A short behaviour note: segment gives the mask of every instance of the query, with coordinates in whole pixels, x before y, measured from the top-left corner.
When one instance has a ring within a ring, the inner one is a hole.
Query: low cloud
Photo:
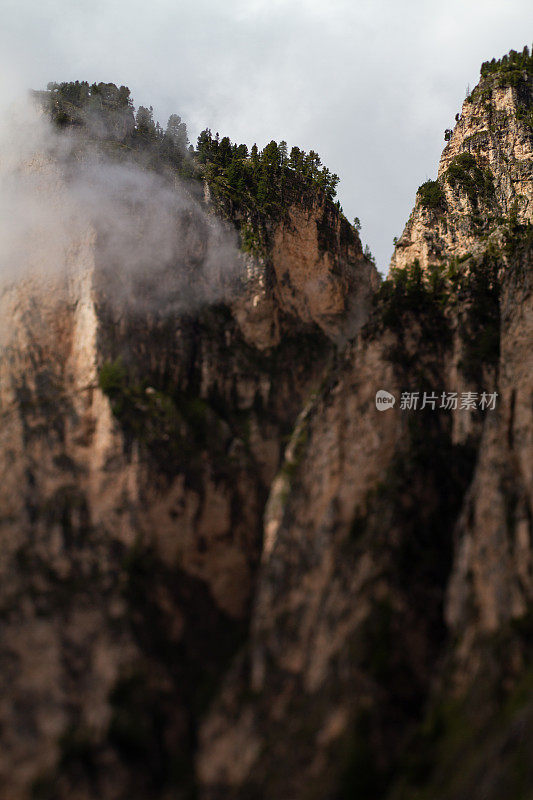
[[[0,292],[30,276],[53,279],[81,268],[76,259],[77,245],[92,231],[95,235],[95,252],[99,290],[116,313],[184,313],[226,297],[240,276],[242,261],[234,229],[206,211],[199,196],[201,185],[183,183],[157,174],[133,162],[117,163],[81,134],[58,132],[32,100],[12,104],[2,112],[4,121],[0,137]]]

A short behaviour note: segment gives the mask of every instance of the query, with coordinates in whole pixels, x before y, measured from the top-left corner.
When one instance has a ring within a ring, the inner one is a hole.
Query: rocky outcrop
[[[266,230],[256,236],[255,252],[246,259],[246,291],[235,303],[235,312],[244,336],[249,343],[262,350],[277,346],[286,335],[294,335],[296,323],[308,327],[318,327],[330,339],[340,345],[356,334],[369,316],[373,295],[379,284],[378,272],[363,254],[361,243],[354,229],[323,193],[309,188],[302,179],[294,174],[291,185],[284,187],[284,213],[267,221]],[[221,202],[217,209],[223,214],[241,216]],[[252,231],[252,222],[246,218],[239,220],[242,229]]]
[[[470,96],[465,99],[459,119],[441,156],[437,180],[443,198],[426,204],[419,192],[416,205],[398,242],[391,263],[392,268],[403,268],[418,259],[423,268],[454,256],[460,258],[484,248],[486,237],[495,231],[512,213],[517,222],[527,223],[531,220],[533,199],[533,177],[531,172],[532,150],[531,128],[522,112],[531,106],[531,81],[525,79],[517,85],[501,85],[490,75],[483,78]]]

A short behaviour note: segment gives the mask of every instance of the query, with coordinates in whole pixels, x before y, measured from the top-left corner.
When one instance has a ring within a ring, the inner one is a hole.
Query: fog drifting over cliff
[[[119,163],[105,156],[94,142],[81,139],[78,133],[58,132],[29,97],[0,105],[0,114],[3,121],[0,131],[0,289],[31,276],[47,281],[76,269],[76,252],[80,241],[89,235],[94,237],[96,260],[100,270],[99,286],[119,314],[125,303],[132,310],[159,314],[193,311],[203,304],[223,299],[239,273],[242,263],[234,230],[206,212],[194,194],[199,189],[156,174],[135,163]]]

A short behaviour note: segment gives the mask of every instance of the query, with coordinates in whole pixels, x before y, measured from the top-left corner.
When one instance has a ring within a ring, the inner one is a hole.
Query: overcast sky
[[[363,242],[368,243],[382,270],[387,271],[394,236],[400,235],[413,204],[417,187],[426,179],[435,176],[445,128],[452,126],[468,86],[476,84],[481,62],[530,43],[533,26],[533,3],[525,0],[261,0],[0,0],[0,78],[11,89],[42,88],[50,81],[87,80],[129,85],[136,105],[153,105],[155,117],[164,124],[171,113],[178,112],[187,123],[192,141],[204,126],[240,142],[262,146],[273,138],[320,152],[323,162],[340,176],[339,197],[348,218],[361,217]]]

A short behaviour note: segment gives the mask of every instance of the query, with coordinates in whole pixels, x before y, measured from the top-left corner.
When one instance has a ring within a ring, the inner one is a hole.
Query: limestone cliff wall
[[[333,341],[350,315],[362,324],[377,273],[364,258],[356,235],[330,203],[318,195],[301,211],[295,202],[289,222],[273,227],[274,247],[267,260],[248,257],[247,267],[224,302],[177,314],[137,300],[129,290],[137,278],[116,271],[128,266],[109,262],[108,239],[96,225],[77,226],[52,265],[41,260],[42,237],[31,244],[24,278],[2,287],[1,312],[4,334],[0,371],[1,469],[0,493],[2,665],[0,796],[13,799],[40,796],[160,797],[171,786],[190,787],[198,716],[217,686],[226,663],[243,641],[260,557],[262,514],[269,486],[280,465],[284,443],[308,394],[319,385],[334,350]],[[212,210],[192,213],[187,205],[175,224],[184,231],[178,269],[199,273],[209,254],[203,240]],[[50,200],[69,192],[68,179],[49,164],[40,187]],[[106,387],[101,378],[106,368],[112,379]],[[244,256],[234,249],[233,258],[244,263]],[[320,237],[330,234],[329,250]]]

